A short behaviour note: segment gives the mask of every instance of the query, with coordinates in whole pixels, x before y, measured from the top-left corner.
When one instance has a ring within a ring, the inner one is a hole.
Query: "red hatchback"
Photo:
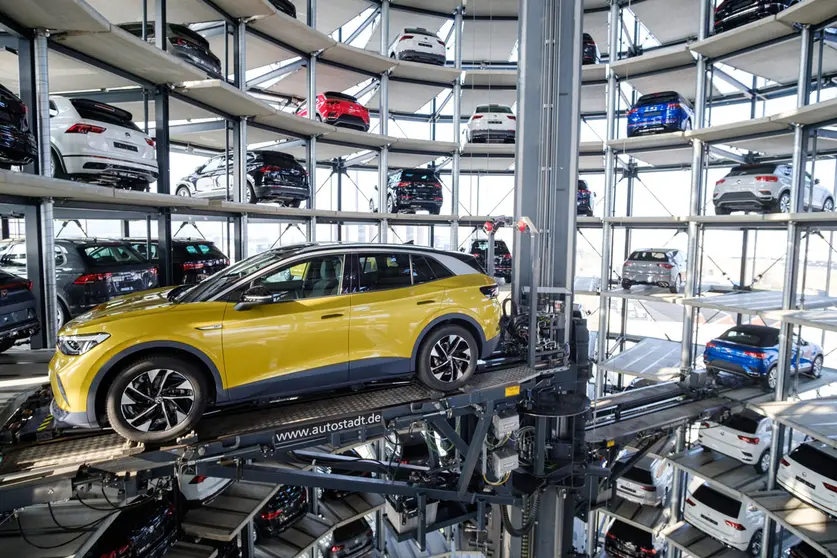
[[[369,128],[370,121],[368,110],[357,102],[356,97],[338,92],[325,92],[318,95],[316,105],[317,110],[316,119],[339,127],[350,128],[366,132]],[[307,106],[303,105],[295,113],[300,116],[308,116]]]

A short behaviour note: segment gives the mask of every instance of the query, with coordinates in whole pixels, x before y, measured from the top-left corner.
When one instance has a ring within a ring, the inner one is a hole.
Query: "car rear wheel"
[[[679,273],[676,277],[674,282],[670,284],[669,288],[671,293],[676,294],[680,291],[682,283],[682,279]]]
[[[391,213],[392,214],[396,213],[396,209],[393,197],[389,194],[387,197],[387,210],[386,208],[387,213]]]
[[[750,541],[747,551],[750,555],[755,557],[759,557],[761,553],[762,541],[762,530],[758,530],[753,536]]]
[[[621,284],[623,289],[626,290],[630,290],[631,288],[631,283],[632,282],[623,280]]]
[[[109,388],[106,401],[106,413],[110,424],[117,433],[129,440],[144,443],[158,443],[175,439],[192,430],[204,412],[209,392],[204,375],[193,365],[177,358],[167,357],[147,357],[134,362],[121,371]]]
[[[52,150],[51,154],[52,172],[52,177],[57,178],[66,178],[66,174],[63,169],[60,158],[56,152]]]
[[[774,391],[778,382],[778,368],[775,364],[769,368],[762,381],[763,387],[770,391]]]
[[[56,306],[56,332],[60,331],[63,326],[69,321],[70,317],[69,313],[64,304],[61,300],[58,300]]]
[[[716,207],[715,210],[716,215],[729,215],[731,214],[731,210],[727,208],[721,207]]]
[[[757,473],[762,474],[767,472],[769,468],[770,462],[770,453],[769,449],[765,449],[762,453],[754,467]]]
[[[479,352],[477,342],[468,330],[461,326],[451,324],[439,327],[430,332],[424,339],[418,352],[417,369],[417,376],[421,382],[432,389],[445,392],[458,389],[466,383],[476,370]]]
[[[818,355],[814,360],[812,364],[812,368],[809,374],[815,378],[820,378],[822,374],[823,362],[823,355]]]
[[[776,203],[775,208],[775,212],[780,213],[790,213],[791,209],[791,200],[789,192],[783,192],[779,197]]]
[[[258,198],[257,198],[252,185],[248,184],[245,194],[246,194],[246,203],[254,204],[258,203]]]

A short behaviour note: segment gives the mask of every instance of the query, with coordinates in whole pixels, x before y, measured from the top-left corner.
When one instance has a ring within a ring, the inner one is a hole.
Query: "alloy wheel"
[[[152,431],[157,432],[170,430],[184,422],[195,403],[195,389],[191,382],[182,374],[174,370],[166,369],[153,369],[141,373],[128,384],[121,395],[120,406],[121,412],[126,421],[136,430],[144,432]]]
[[[759,465],[761,469],[761,470],[766,471],[769,469],[770,461],[770,454],[767,450],[762,454]]]
[[[439,340],[434,346],[430,354],[430,367],[432,375],[437,379],[444,382],[455,382],[466,373],[471,363],[471,350],[467,341],[458,335],[449,335]]]
[[[791,205],[790,196],[787,192],[781,195],[779,202],[779,210],[781,214],[790,213],[790,207]]]
[[[191,194],[187,188],[181,188],[177,191],[177,195],[183,197],[190,197]]]
[[[822,374],[823,360],[823,356],[817,356],[813,362],[812,370],[812,374],[815,378],[819,378]]]
[[[777,367],[773,366],[768,372],[768,387],[771,389],[775,389],[778,380],[777,377]]]
[[[824,212],[833,212],[834,210],[834,202],[833,200],[829,198],[824,202],[823,209]]]
[[[761,552],[762,540],[762,533],[758,531],[753,537],[751,544],[751,550],[752,550],[751,554],[754,556],[760,556]]]

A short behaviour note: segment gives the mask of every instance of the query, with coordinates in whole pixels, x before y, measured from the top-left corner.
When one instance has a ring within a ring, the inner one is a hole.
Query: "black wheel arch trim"
[[[429,332],[437,326],[445,323],[459,320],[466,322],[474,328],[478,333],[478,338],[475,340],[479,343],[480,353],[485,349],[487,342],[483,329],[475,319],[465,314],[456,313],[442,315],[434,319],[422,329],[413,348],[411,359],[411,369],[416,371],[417,359],[419,348]],[[480,354],[480,359],[485,355]]]
[[[219,371],[210,358],[201,351],[187,344],[171,341],[153,341],[136,345],[119,352],[100,368],[93,380],[87,394],[87,419],[92,426],[99,426],[96,410],[96,400],[99,387],[105,377],[118,365],[134,354],[150,349],[172,349],[186,352],[200,360],[210,372],[214,384],[215,398],[214,403],[227,401],[229,395],[223,384]]]

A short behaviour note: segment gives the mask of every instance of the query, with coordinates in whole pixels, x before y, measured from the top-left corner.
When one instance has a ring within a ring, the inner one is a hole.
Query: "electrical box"
[[[417,530],[418,526],[418,514],[417,499],[410,497],[395,497],[387,496],[385,505],[387,518],[396,531],[401,534]],[[436,522],[438,506],[438,501],[434,501],[426,503],[425,512],[425,525],[430,525]]]
[[[493,475],[499,479],[519,467],[519,458],[518,453],[512,448],[507,446],[498,449],[490,454],[490,464]]]
[[[494,435],[498,440],[502,439],[519,429],[520,421],[518,413],[513,409],[506,409],[494,415],[492,419],[492,424]]]

